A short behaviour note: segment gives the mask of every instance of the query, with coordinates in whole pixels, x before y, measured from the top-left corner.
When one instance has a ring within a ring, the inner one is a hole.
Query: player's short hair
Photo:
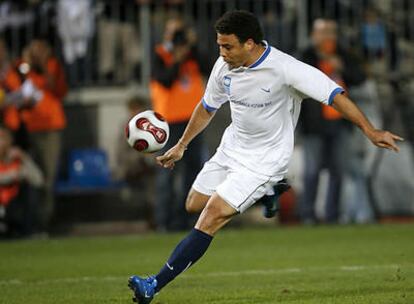
[[[238,39],[242,43],[246,42],[248,39],[252,39],[258,45],[263,39],[263,31],[260,25],[258,18],[253,14],[247,11],[241,10],[236,10],[227,12],[216,21],[215,26],[216,33],[228,35],[234,34]]]

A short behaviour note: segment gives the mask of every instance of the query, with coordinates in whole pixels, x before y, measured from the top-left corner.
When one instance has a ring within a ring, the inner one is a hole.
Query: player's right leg
[[[147,304],[151,302],[155,294],[176,277],[198,261],[207,250],[212,240],[215,233],[222,227],[231,220],[231,218],[238,212],[215,193],[209,200],[202,212],[195,227],[177,246],[174,250],[166,263],[157,275],[146,278],[142,278],[138,276],[133,276],[128,280],[128,285],[133,291],[135,296],[134,301],[140,304]]]
[[[141,304],[146,304],[151,302],[154,296],[158,291],[179,274],[195,263],[204,253],[207,249],[212,240],[212,236],[196,228],[194,228],[177,246],[166,263],[157,276],[151,276],[147,278],[142,278],[138,276],[133,276],[128,280],[128,285],[135,295],[134,300]],[[208,208],[208,212],[203,211],[218,185],[225,179],[227,174],[226,169],[217,159],[219,157],[214,157],[206,163],[198,175],[190,191],[186,201],[186,209],[190,212],[203,212],[205,216],[212,213],[217,209]],[[219,217],[221,213],[216,213],[214,217]],[[211,221],[216,220],[212,218]]]
[[[235,161],[222,155],[219,155],[206,163],[193,185],[194,190],[207,196],[211,195],[199,218],[195,228],[178,244],[165,264],[155,277],[143,278],[132,276],[129,282],[138,303],[150,303],[154,295],[181,273],[198,261],[207,250],[216,232],[229,222],[234,215],[245,211],[266,193],[267,189],[281,179],[280,177],[271,178],[267,176],[261,176],[241,166]],[[194,195],[201,200],[194,201],[200,209],[202,202],[202,196]]]

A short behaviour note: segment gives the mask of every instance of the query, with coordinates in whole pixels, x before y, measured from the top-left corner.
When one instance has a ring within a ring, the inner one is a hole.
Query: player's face
[[[231,68],[235,68],[246,65],[249,60],[250,52],[250,46],[251,42],[240,43],[237,37],[233,34],[228,35],[224,34],[219,34],[218,32],[217,37],[217,43],[219,46],[220,52],[220,56],[222,56],[225,62],[229,64]]]

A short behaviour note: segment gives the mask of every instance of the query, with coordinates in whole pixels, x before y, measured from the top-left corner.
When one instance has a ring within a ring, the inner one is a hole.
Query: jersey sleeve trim
[[[217,108],[212,107],[207,104],[204,98],[202,99],[202,103],[203,107],[208,111],[206,112],[213,112],[217,110]]]
[[[331,105],[332,105],[334,98],[337,94],[341,94],[345,92],[343,88],[337,87],[339,88],[334,89],[331,93],[328,100],[328,104]]]

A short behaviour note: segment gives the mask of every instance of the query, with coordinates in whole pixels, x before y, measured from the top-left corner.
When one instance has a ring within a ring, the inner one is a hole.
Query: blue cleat
[[[151,302],[156,292],[157,281],[155,277],[151,276],[147,278],[142,278],[138,276],[131,276],[128,281],[128,285],[130,289],[134,292],[134,296],[133,301],[139,304],[147,304]]]
[[[280,181],[273,187],[274,193],[273,195],[266,195],[261,198],[260,201],[263,205],[263,213],[264,217],[269,218],[273,218],[280,208],[279,203],[279,199],[280,195],[287,191],[290,187],[290,186],[287,181],[287,179],[284,179]]]

